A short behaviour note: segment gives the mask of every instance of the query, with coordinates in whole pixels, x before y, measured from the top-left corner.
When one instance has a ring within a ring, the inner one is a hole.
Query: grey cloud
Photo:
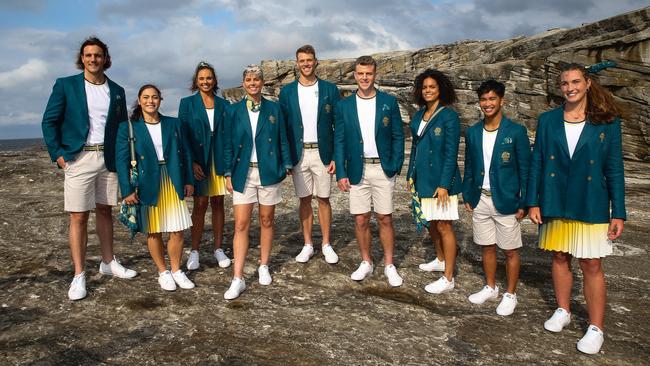
[[[14,11],[35,12],[39,12],[45,10],[45,0],[4,0],[0,2],[0,10],[5,11]]]

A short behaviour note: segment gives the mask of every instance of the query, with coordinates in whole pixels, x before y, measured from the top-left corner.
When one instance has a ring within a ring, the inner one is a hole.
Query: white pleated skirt
[[[602,258],[613,253],[613,246],[607,235],[609,224],[594,224],[573,220],[558,218],[548,220],[540,226],[539,237],[539,247],[544,250],[564,252],[572,255],[577,258]]]
[[[421,210],[423,215],[427,221],[438,220],[459,220],[458,205],[458,195],[449,196],[449,203],[445,209],[442,205],[438,206],[438,198],[421,198]]]
[[[180,199],[167,172],[166,164],[159,165],[160,173],[160,190],[157,204],[154,206],[141,206],[142,223],[142,227],[145,234],[172,232],[182,231],[192,226],[191,217],[185,201]]]

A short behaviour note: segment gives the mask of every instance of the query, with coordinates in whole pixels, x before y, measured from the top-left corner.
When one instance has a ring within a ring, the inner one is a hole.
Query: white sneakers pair
[[[231,265],[231,261],[220,247],[214,251],[213,255],[216,260],[220,268],[226,268]],[[200,265],[199,260],[199,252],[196,250],[191,250],[189,254],[186,266],[188,270],[194,270],[198,269]]]
[[[134,270],[128,269],[121,265],[114,255],[113,260],[109,263],[100,262],[99,272],[104,275],[109,275],[121,278],[127,279],[135,277],[138,273]],[[85,298],[87,294],[86,287],[85,271],[74,277],[70,285],[68,293],[69,299],[74,301]]]
[[[245,282],[243,278],[233,277],[231,284],[229,288],[224,294],[224,299],[228,300],[232,300],[237,298],[243,293],[246,288]],[[265,286],[272,284],[272,278],[269,271],[268,265],[259,265],[258,270],[259,284]]]
[[[482,304],[488,300],[493,300],[498,298],[499,290],[498,286],[495,286],[495,288],[485,285],[480,291],[469,296],[468,299],[471,303],[476,304]],[[496,312],[499,315],[503,316],[507,316],[511,315],[514,311],[518,303],[516,294],[505,292],[500,303],[497,307]]]
[[[304,263],[308,262],[310,258],[314,255],[314,249],[312,244],[305,244],[302,249],[300,253],[295,257],[296,261],[300,263]],[[330,244],[325,244],[322,248],[322,252],[324,256],[326,262],[330,264],[336,264],[339,260],[338,256]]]
[[[362,261],[358,268],[350,275],[351,279],[355,281],[362,281],[373,272],[374,268],[373,264],[366,261]],[[395,266],[393,264],[385,265],[384,274],[387,278],[389,283],[392,287],[400,287],[403,283],[403,279],[398,273]]]
[[[184,272],[180,270],[172,273],[168,269],[166,271],[159,273],[158,281],[162,289],[168,291],[175,291],[177,288],[177,286],[183,289],[191,289],[195,287],[194,283],[188,279]]]
[[[604,342],[604,332],[592,323],[588,328],[586,334],[577,342],[577,349],[582,352],[588,354],[595,354],[599,352]],[[551,317],[544,324],[545,329],[552,332],[559,332],[570,323],[570,313],[562,308],[557,308]]]

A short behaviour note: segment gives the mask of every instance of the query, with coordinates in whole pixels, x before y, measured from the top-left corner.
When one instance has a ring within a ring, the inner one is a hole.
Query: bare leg
[[[602,330],[604,329],[604,323],[606,300],[606,285],[601,263],[601,259],[596,258],[594,259],[580,259],[579,261],[584,277],[584,294],[587,304],[590,324],[595,325]]]
[[[299,217],[301,222],[304,240],[304,244],[313,244],[312,232],[313,226],[313,222],[314,218],[311,204],[312,200],[312,196],[311,195],[300,198],[299,211]]]
[[[156,266],[159,273],[161,273],[167,270],[166,263],[165,265],[163,246],[161,233],[156,233],[154,234],[149,234],[147,238],[147,243],[150,254]]]
[[[444,254],[445,264],[445,270],[444,275],[450,282],[454,273],[457,250],[455,233],[454,233],[451,221],[445,220],[438,221],[435,221],[437,229],[440,234]]]
[[[198,251],[200,246],[200,242],[202,238],[204,227],[204,221],[208,203],[208,196],[194,196],[193,201],[194,205],[191,216],[192,220],[191,237],[191,244],[192,250]]]
[[[89,214],[89,210],[85,212],[70,212],[69,237],[69,243],[75,274],[75,276],[84,271],[86,250],[87,246],[87,230]]]
[[[485,273],[486,279],[486,284],[494,289],[496,285],[495,276],[496,278],[497,260],[496,256],[497,254],[496,250],[496,246],[494,243],[493,245],[483,246],[482,252],[483,268]]]
[[[361,256],[363,261],[367,261],[369,263],[373,263],[372,258],[370,252],[371,237],[369,225],[370,217],[370,212],[366,212],[368,213],[354,215],[355,217],[355,235],[360,251]]]
[[[183,230],[178,232],[173,232],[169,233],[169,238],[167,246],[167,250],[171,268],[172,272],[177,272],[180,268],[180,264],[182,255],[183,241]]]
[[[260,263],[263,265],[268,265],[271,251],[274,231],[274,217],[275,205],[261,205],[260,203],[259,207],[260,229]]]
[[[221,248],[223,239],[224,229],[225,216],[224,203],[224,196],[214,196],[210,198],[210,203],[212,210],[212,226],[214,237],[214,248],[217,249]]]
[[[554,251],[552,259],[552,275],[556,299],[558,307],[562,308],[570,313],[570,300],[573,278],[571,270],[571,261],[572,257],[570,254],[561,252]]]
[[[234,226],[233,249],[234,261],[233,271],[234,277],[243,278],[243,271],[247,252],[249,245],[249,233],[251,217],[253,208],[253,204],[242,204],[233,206],[233,211],[235,223]]]
[[[507,290],[508,293],[515,294],[516,292],[516,288],[519,277],[520,267],[520,257],[519,253],[517,249],[511,250],[505,250],[506,264]]]
[[[378,229],[384,252],[384,264],[387,265],[393,264],[394,248],[394,231],[392,219],[392,214],[383,215],[381,214],[376,214],[376,218],[378,223]]]
[[[101,204],[96,204],[96,230],[100,243],[100,248],[103,262],[109,264],[113,259],[113,227],[112,206]]]
[[[322,236],[322,244],[326,244],[331,243],[330,232],[332,216],[332,210],[329,198],[324,198],[318,197],[318,215]]]
[[[434,245],[435,250],[436,254],[436,257],[439,261],[444,262],[444,251],[440,234],[437,229],[436,225],[436,221],[429,221],[429,230],[430,236]]]

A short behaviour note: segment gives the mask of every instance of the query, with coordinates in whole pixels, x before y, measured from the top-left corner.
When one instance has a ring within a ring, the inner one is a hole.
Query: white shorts
[[[482,193],[479,202],[472,212],[473,241],[479,245],[491,245],[495,244],[500,248],[506,250],[516,249],[522,247],[522,242],[520,225],[519,221],[515,218],[515,214],[505,215],[500,214],[496,209],[491,197]]]
[[[292,179],[294,184],[296,195],[300,198],[316,195],[317,197],[326,198],[330,198],[330,191],[332,176],[327,171],[327,166],[323,165],[317,148],[304,148],[302,157],[299,163],[293,169]]]
[[[281,202],[282,199],[280,189],[281,183],[265,186],[261,185],[259,170],[257,167],[249,167],[243,194],[237,191],[233,191],[233,205],[258,203],[262,205],[275,205]]]
[[[117,205],[118,199],[118,182],[117,173],[108,171],[105,166],[104,155],[103,151],[81,151],[77,156],[75,160],[67,161],[64,168],[64,210],[68,212],[84,212],[89,211],[95,208],[96,204],[101,204],[113,206]]]
[[[367,213],[374,209],[374,213],[385,215],[393,213],[393,192],[395,184],[396,176],[390,178],[386,176],[380,164],[364,163],[363,175],[358,185],[351,185],[349,201],[350,207],[350,213],[354,215]]]

